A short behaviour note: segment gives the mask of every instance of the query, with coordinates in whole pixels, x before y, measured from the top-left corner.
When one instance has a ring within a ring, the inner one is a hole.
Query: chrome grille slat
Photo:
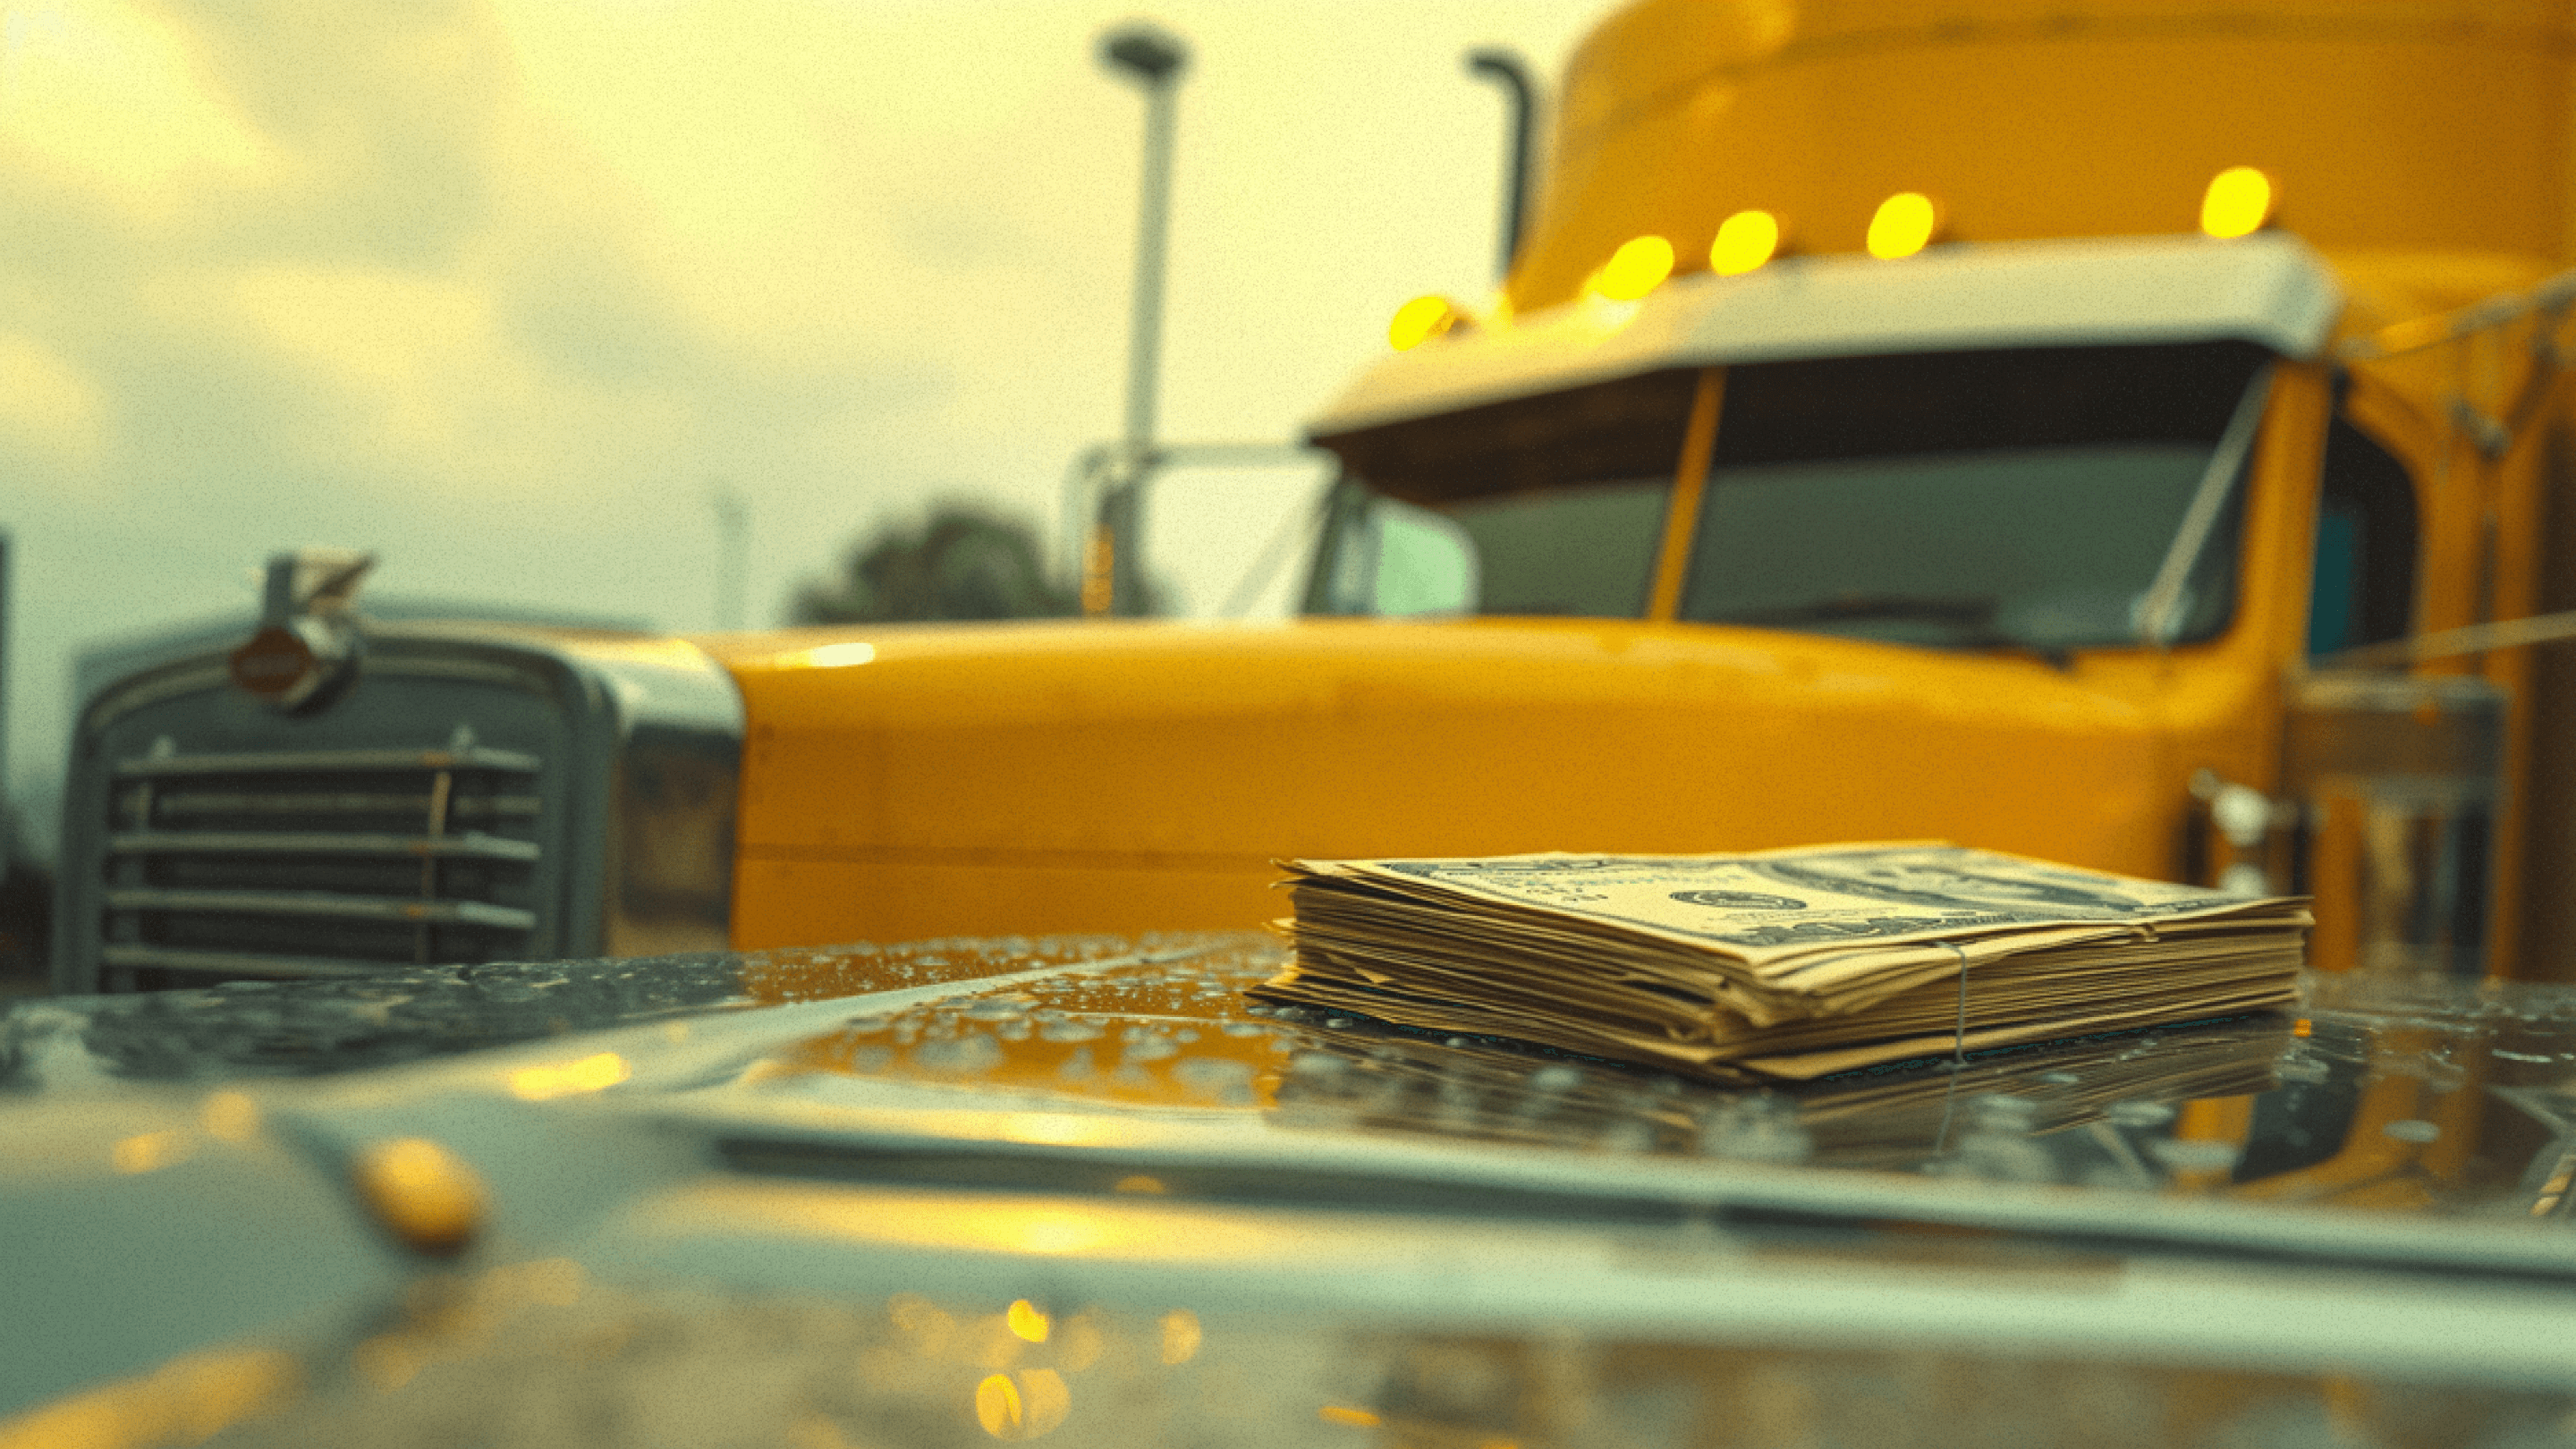
[[[407,814],[425,817],[431,806],[431,794],[407,795],[347,792],[324,792],[293,794],[172,790],[159,796],[156,807],[161,815],[243,814]],[[448,809],[450,818],[533,818],[541,813],[541,798],[527,793],[451,799]]]
[[[162,743],[113,764],[99,859],[100,964],[194,980],[231,975],[326,975],[511,959],[542,948],[544,759],[528,751],[483,747],[462,727],[445,748],[387,747],[190,752]]]
[[[524,931],[536,926],[536,912],[475,901],[432,900],[336,895],[320,892],[271,892],[171,889],[125,886],[109,888],[105,898],[109,910],[185,912],[212,914],[306,916],[408,923],[486,926]]]
[[[459,749],[380,749],[148,756],[118,762],[113,773],[119,779],[165,778],[229,774],[315,773],[337,771],[435,771],[484,770],[533,775],[541,769],[541,760],[524,752],[477,747]]]
[[[207,854],[412,856],[534,862],[542,852],[535,842],[471,831],[459,835],[413,836],[373,833],[207,831],[203,832],[133,831],[110,836],[108,851],[120,854]]]

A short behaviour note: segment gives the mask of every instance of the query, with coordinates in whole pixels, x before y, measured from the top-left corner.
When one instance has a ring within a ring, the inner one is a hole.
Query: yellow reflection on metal
[[[1391,346],[1397,351],[1406,351],[1434,338],[1444,335],[1460,322],[1462,314],[1448,298],[1433,293],[1413,298],[1398,309],[1390,323],[1388,335]]]
[[[1089,1251],[1103,1244],[1110,1236],[1107,1226],[1098,1215],[1084,1213],[1038,1212],[1021,1222],[1021,1246],[1023,1251],[1052,1254],[1074,1254]]]
[[[480,1227],[488,1199],[480,1175],[467,1163],[436,1142],[416,1137],[387,1140],[360,1152],[353,1166],[354,1184],[362,1200],[396,1237],[417,1250],[447,1254],[461,1249]]]
[[[1005,1372],[1017,1367],[1027,1355],[1030,1344],[1016,1333],[1004,1314],[977,1317],[962,1323],[952,1347],[965,1362],[990,1372]]]
[[[1940,221],[1939,207],[1931,198],[1920,192],[1902,192],[1888,198],[1879,205],[1869,226],[1865,246],[1870,255],[1883,261],[1912,256],[1925,248],[1938,232]]]
[[[1011,1333],[1028,1343],[1045,1343],[1049,1337],[1050,1325],[1049,1316],[1037,1309],[1029,1300],[1019,1299],[1011,1303],[1004,1317]]]
[[[378,1392],[391,1393],[407,1385],[430,1360],[433,1352],[425,1335],[406,1332],[396,1332],[373,1336],[361,1342],[352,1350],[351,1363],[357,1374]]]
[[[978,1382],[974,1397],[975,1415],[980,1426],[991,1436],[1008,1441],[1032,1439],[1059,1427],[1069,1411],[1070,1393],[1060,1374],[1048,1369],[1034,1369],[1015,1375],[995,1373]]]
[[[843,642],[789,653],[780,657],[779,666],[783,668],[842,668],[868,664],[876,658],[876,650],[873,644],[861,642]]]
[[[113,1169],[120,1174],[136,1175],[151,1172],[182,1160],[189,1155],[189,1145],[181,1132],[166,1130],[124,1137],[110,1146],[110,1159]]]
[[[627,1080],[631,1073],[630,1065],[618,1054],[604,1052],[570,1062],[522,1069],[511,1074],[509,1082],[512,1093],[525,1100],[535,1101],[599,1091]]]
[[[1107,1338],[1096,1315],[1087,1313],[1068,1320],[1056,1350],[1056,1360],[1065,1371],[1079,1372],[1088,1369],[1098,1362],[1106,1346]]]
[[[1782,233],[1778,221],[1772,214],[1756,209],[1731,214],[1719,227],[1710,249],[1710,266],[1720,276],[1735,276],[1752,272],[1767,263],[1777,253]]]
[[[1623,244],[1594,276],[1591,289],[1600,296],[1616,301],[1633,301],[1643,298],[1669,277],[1675,264],[1674,251],[1669,241],[1659,235],[1646,235],[1634,238]]]
[[[2213,176],[2205,192],[2200,219],[2200,229],[2211,237],[2225,239],[2249,235],[2263,228],[2271,218],[2276,191],[2268,174],[2252,166],[2235,166]]]
[[[855,1205],[846,1195],[712,1184],[688,1190],[666,1206],[672,1221],[715,1222],[732,1213],[747,1232],[751,1225],[793,1241],[834,1241],[930,1247],[940,1251],[1113,1258],[1157,1258],[1177,1252],[1184,1242],[1192,1262],[1234,1261],[1249,1264],[1271,1261],[1295,1247],[1295,1236],[1283,1230],[1132,1199],[1111,1201],[1099,1212],[936,1194]],[[914,1307],[919,1323],[937,1322],[931,1310]]]
[[[1176,1308],[1164,1315],[1160,1322],[1160,1359],[1166,1365],[1178,1365],[1194,1357],[1201,1345],[1203,1332],[1200,1322],[1193,1312]]]
[[[294,1359],[281,1351],[207,1352],[173,1359],[151,1373],[112,1383],[0,1420],[0,1449],[143,1449],[147,1446],[200,1443],[239,1421],[273,1407],[300,1388],[300,1368]]]
[[[916,1293],[898,1293],[888,1300],[888,1316],[896,1327],[912,1338],[920,1353],[937,1358],[945,1353],[957,1328],[954,1319],[926,1298]]]
[[[225,1089],[210,1093],[200,1102],[199,1121],[204,1130],[219,1141],[238,1144],[251,1140],[258,1132],[261,1115],[256,1101],[247,1094],[237,1090]]]
[[[500,1300],[520,1299],[549,1306],[566,1307],[578,1302],[586,1285],[586,1271],[574,1259],[550,1258],[497,1266],[486,1275],[485,1292]]]
[[[1380,1415],[1365,1409],[1342,1405],[1324,1405],[1318,1411],[1318,1418],[1325,1422],[1354,1427],[1376,1427],[1382,1422]]]
[[[975,1398],[977,1420],[987,1432],[998,1437],[1016,1437],[1025,1420],[1025,1409],[1019,1390],[1007,1374],[993,1374],[978,1383]]]
[[[1096,1145],[1115,1138],[1121,1133],[1121,1124],[1109,1119],[1063,1113],[1025,1113],[1011,1115],[1002,1125],[1002,1132],[1011,1140],[1023,1143],[1057,1146]]]
[[[1143,1195],[1165,1195],[1169,1189],[1161,1179],[1145,1175],[1132,1175],[1118,1180],[1113,1187],[1114,1192]]]

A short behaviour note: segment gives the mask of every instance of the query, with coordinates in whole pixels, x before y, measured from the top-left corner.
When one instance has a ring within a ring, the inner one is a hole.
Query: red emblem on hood
[[[285,702],[308,689],[321,664],[311,647],[295,630],[280,626],[264,627],[229,656],[229,675],[235,687],[272,701]]]

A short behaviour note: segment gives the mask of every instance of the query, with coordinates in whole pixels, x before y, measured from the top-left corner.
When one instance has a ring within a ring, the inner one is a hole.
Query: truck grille
[[[157,754],[116,764],[107,801],[101,965],[230,977],[368,974],[403,965],[469,963],[528,957],[538,923],[539,759],[529,753],[468,746],[443,750],[360,749],[244,754]]]

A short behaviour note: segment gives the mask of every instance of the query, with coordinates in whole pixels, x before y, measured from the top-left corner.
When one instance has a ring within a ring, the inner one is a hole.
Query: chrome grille
[[[470,963],[526,957],[539,921],[539,758],[522,752],[463,745],[443,750],[350,749],[187,755],[166,752],[119,762],[111,773],[102,869],[102,966],[219,975],[304,976],[370,973],[401,965]]]

